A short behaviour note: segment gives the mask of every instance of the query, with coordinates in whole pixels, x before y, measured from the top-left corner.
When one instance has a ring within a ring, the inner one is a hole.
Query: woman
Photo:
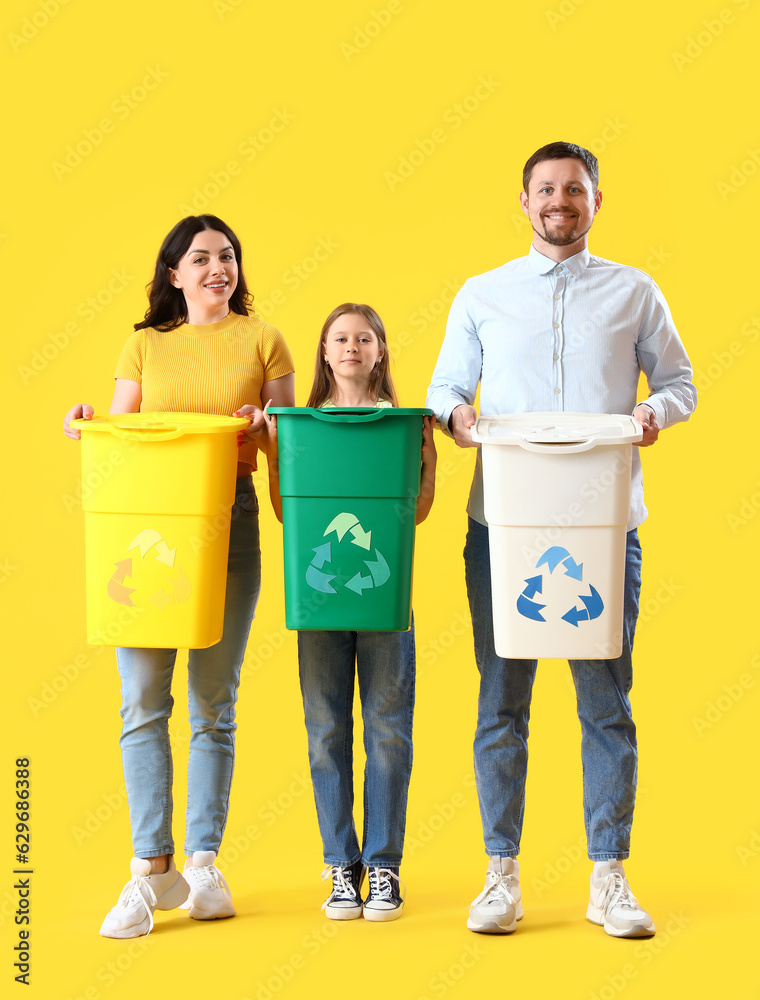
[[[172,763],[168,727],[173,701],[170,692],[176,649],[117,648],[123,700],[121,745],[134,848],[130,880],[99,931],[105,937],[130,938],[151,932],[154,909],[170,909],[184,903],[194,919],[211,919],[235,916],[228,886],[215,864],[226,822],[234,754],[235,706],[239,675],[260,586],[258,506],[251,476],[258,446],[267,449],[261,402],[294,406],[293,360],[280,332],[249,311],[253,301],[243,275],[239,240],[226,224],[212,215],[183,218],[169,233],[161,246],[149,292],[149,309],[125,345],[117,365],[111,413],[167,411],[202,412],[247,416],[251,422],[241,439],[235,504],[232,513],[223,637],[214,647],[189,651],[188,680],[191,732],[189,751],[185,870],[181,875],[175,867],[172,833]],[[67,436],[78,440],[80,433],[68,425],[74,417],[91,418],[94,409],[82,403],[68,411],[63,426]]]

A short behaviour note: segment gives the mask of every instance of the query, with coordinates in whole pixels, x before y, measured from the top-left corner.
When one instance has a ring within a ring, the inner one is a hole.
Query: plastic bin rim
[[[641,427],[632,415],[615,413],[597,413],[574,411],[541,411],[534,412],[482,415],[478,418],[473,428],[473,439],[482,443],[501,444],[518,444],[523,442],[546,443],[574,443],[574,435],[589,441],[597,440],[599,444],[625,444],[641,438]],[[499,427],[504,433],[492,437],[488,435],[488,425]]]
[[[134,432],[147,439],[153,431],[158,435],[170,430],[182,434],[213,434],[237,432],[248,426],[249,422],[246,418],[215,414],[205,414],[188,412],[157,411],[133,413],[100,415],[87,419],[81,418],[70,421],[70,426],[82,431],[108,432],[116,435],[119,430]]]
[[[317,413],[322,414],[326,413],[339,415],[344,414],[380,414],[383,418],[387,416],[434,416],[434,410],[427,408],[384,407],[379,409],[375,407],[335,407],[325,408],[272,406],[268,408],[268,413],[275,415],[313,415]]]

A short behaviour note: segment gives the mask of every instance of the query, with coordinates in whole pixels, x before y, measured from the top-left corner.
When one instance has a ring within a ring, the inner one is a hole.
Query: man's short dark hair
[[[537,150],[526,162],[523,172],[523,190],[527,193],[533,170],[537,164],[544,161],[571,158],[580,160],[586,168],[591,179],[593,191],[597,191],[599,173],[598,160],[590,151],[578,145],[562,141],[557,141],[546,145]]]

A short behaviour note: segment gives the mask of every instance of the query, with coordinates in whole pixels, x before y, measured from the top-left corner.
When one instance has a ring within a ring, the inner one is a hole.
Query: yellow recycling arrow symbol
[[[155,560],[174,570],[176,548],[171,549],[158,531],[148,528],[138,533],[127,547],[128,553],[139,547],[142,560],[153,547],[155,551]],[[150,603],[159,608],[169,605],[182,603],[188,599],[192,591],[192,586],[187,576],[181,568],[175,568],[176,576],[165,576],[166,584],[147,599]],[[116,563],[116,570],[108,581],[107,590],[109,597],[118,603],[135,606],[131,598],[137,588],[127,586],[124,582],[125,578],[133,579],[133,559],[129,558]]]

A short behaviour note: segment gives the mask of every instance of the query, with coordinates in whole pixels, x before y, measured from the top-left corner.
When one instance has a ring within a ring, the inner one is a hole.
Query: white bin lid
[[[531,451],[561,451],[565,453],[583,452],[600,445],[619,445],[641,440],[643,431],[641,425],[630,415],[571,412],[540,412],[497,415],[478,418],[471,431],[473,441],[484,444],[503,445],[516,445]]]

